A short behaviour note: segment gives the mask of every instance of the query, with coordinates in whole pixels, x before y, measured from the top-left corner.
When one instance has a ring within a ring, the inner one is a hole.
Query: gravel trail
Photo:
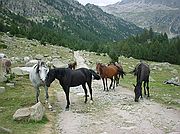
[[[102,84],[102,80],[93,80],[92,86],[93,92],[93,97],[94,101],[92,105],[88,99],[87,104],[84,104],[84,92],[81,86],[75,87],[70,89],[70,99],[71,103],[69,111],[65,111],[65,107],[66,103],[64,91],[57,92],[58,104],[62,109],[62,112],[59,113],[57,117],[56,129],[56,133],[61,134],[145,134],[180,134],[180,110],[158,104],[150,99],[144,98],[138,102],[134,102],[134,93],[128,89],[124,88],[120,86],[116,87],[115,91],[111,90],[108,92],[103,91]],[[74,56],[77,62],[78,68],[83,67],[89,68],[82,57],[77,50],[75,53],[74,51]]]

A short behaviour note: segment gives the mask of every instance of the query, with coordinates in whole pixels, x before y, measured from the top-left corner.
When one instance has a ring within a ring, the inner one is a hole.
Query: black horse
[[[142,99],[142,84],[143,82],[144,89],[144,93],[146,96],[146,89],[147,87],[148,96],[149,98],[149,81],[150,69],[148,65],[142,62],[139,64],[138,64],[132,72],[133,72],[136,77],[137,75],[136,85],[134,85],[135,89],[134,88],[135,96],[135,102],[138,102],[139,97],[141,96]]]
[[[56,68],[54,69],[50,69],[48,73],[46,78],[46,82],[45,82],[48,87],[50,87],[50,84],[56,79],[58,79],[60,84],[62,87],[66,95],[67,104],[66,109],[68,110],[70,104],[69,97],[69,93],[70,87],[74,87],[77,86],[82,85],[83,88],[85,93],[85,104],[87,101],[87,95],[86,82],[89,88],[90,96],[91,98],[89,99],[93,100],[92,95],[92,90],[91,86],[92,82],[92,74],[94,77],[94,79],[99,80],[100,78],[100,76],[96,74],[93,70],[85,68],[81,68],[74,70],[69,69],[71,68]]]

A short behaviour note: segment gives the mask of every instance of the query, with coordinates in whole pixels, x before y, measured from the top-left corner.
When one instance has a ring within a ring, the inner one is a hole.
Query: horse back
[[[118,74],[118,70],[116,66],[112,65],[108,65],[110,66],[106,66],[102,68],[102,74],[104,77],[111,78],[116,75]]]
[[[138,66],[137,70],[138,68],[137,73],[137,77],[138,81],[142,82],[143,81],[148,81],[149,80],[150,70],[149,66],[143,63],[142,63]]]
[[[66,76],[67,81],[65,81],[69,83],[66,83],[70,85],[68,86],[72,86],[70,87],[81,85],[87,82],[88,80],[89,82],[92,78],[88,69],[84,68],[80,68],[75,70],[70,70],[69,75]]]

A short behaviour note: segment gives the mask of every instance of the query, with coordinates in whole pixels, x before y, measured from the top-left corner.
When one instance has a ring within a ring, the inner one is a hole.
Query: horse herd
[[[88,98],[86,84],[88,85],[90,96],[90,100],[93,101],[92,92],[92,79],[98,80],[102,79],[103,83],[104,90],[115,89],[115,86],[119,84],[119,79],[121,75],[122,79],[126,73],[124,72],[122,67],[120,64],[116,63],[112,63],[108,65],[106,65],[99,63],[96,64],[96,72],[91,69],[83,68],[74,69],[77,65],[76,61],[72,64],[68,64],[68,68],[59,68],[49,69],[44,61],[39,61],[38,63],[33,66],[29,76],[31,82],[36,90],[36,100],[38,103],[39,99],[39,94],[40,92],[39,87],[42,86],[45,88],[46,96],[46,101],[51,109],[52,107],[48,101],[49,96],[48,93],[48,88],[55,79],[57,79],[65,92],[67,104],[66,106],[66,110],[70,109],[69,108],[70,103],[69,96],[70,87],[74,87],[77,86],[82,85],[83,88],[85,93],[85,104],[87,101],[87,96]],[[136,85],[134,85],[135,89],[134,88],[135,96],[136,103],[141,95],[142,99],[142,82],[144,86],[144,93],[146,96],[146,88],[148,93],[148,98],[149,96],[149,78],[150,70],[148,65],[142,62],[140,62],[131,73],[134,73],[135,76],[137,76]],[[112,81],[108,89],[107,80],[107,79],[108,78]]]

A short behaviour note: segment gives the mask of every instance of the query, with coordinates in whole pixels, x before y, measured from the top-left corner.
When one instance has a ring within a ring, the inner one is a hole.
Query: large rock
[[[12,68],[11,72],[12,70],[12,74],[13,73],[16,75],[20,76],[27,75],[28,75],[31,69],[31,67],[14,67],[16,68]]]
[[[43,55],[39,54],[38,53],[35,57],[35,59],[40,60],[41,60],[45,57]]]
[[[0,94],[4,92],[5,92],[5,87],[0,87]]]
[[[45,113],[45,107],[41,104],[43,103],[39,102],[37,103],[33,106],[30,108],[31,114],[30,115],[30,119],[33,120],[38,121],[42,120],[43,117]]]
[[[168,80],[164,81],[164,84],[172,84],[176,86],[180,86],[179,78],[177,77],[173,78],[172,78]]]
[[[59,59],[56,58],[52,60],[52,63],[55,68],[66,67],[68,66],[59,60]]]
[[[31,67],[38,63],[38,60],[29,60],[31,61],[27,62],[25,66],[27,67]]]
[[[43,117],[45,113],[45,109],[41,102],[36,103],[34,106],[27,108],[23,108],[19,109],[14,113],[13,118],[14,120],[19,121],[23,120],[24,122],[24,120],[27,121],[31,120],[35,121],[39,121],[42,120]]]
[[[13,119],[17,121],[25,120],[29,120],[30,118],[30,112],[31,114],[30,108],[20,108],[22,109],[18,109],[13,116]]]

